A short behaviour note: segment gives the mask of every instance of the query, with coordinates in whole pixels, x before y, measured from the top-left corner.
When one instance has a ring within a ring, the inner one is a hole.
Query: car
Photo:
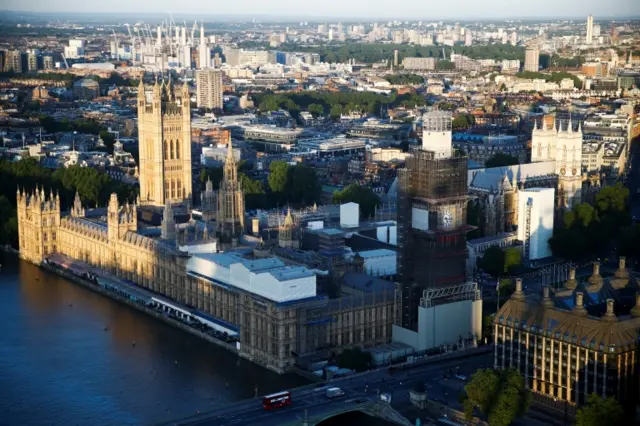
[[[345,394],[345,392],[341,389],[337,387],[331,387],[326,390],[326,394],[327,398],[331,399],[346,395]]]
[[[463,381],[467,381],[467,377],[464,375],[460,374],[456,374],[455,377],[458,380]]]
[[[380,400],[389,404],[391,403],[392,395],[388,393],[383,393],[381,394],[380,395]]]

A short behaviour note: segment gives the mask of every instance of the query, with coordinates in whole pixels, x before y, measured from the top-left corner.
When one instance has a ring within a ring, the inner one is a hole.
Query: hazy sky
[[[177,15],[183,13],[213,16],[217,14],[254,16],[255,15],[268,15],[275,18],[298,17],[303,16],[310,20],[326,17],[359,17],[377,19],[381,21],[394,17],[403,17],[409,19],[424,19],[447,18],[451,19],[582,17],[592,13],[595,18],[640,16],[640,0],[402,0],[398,1],[388,0],[234,0],[226,1],[210,0],[0,0],[0,9],[51,12],[166,13]]]

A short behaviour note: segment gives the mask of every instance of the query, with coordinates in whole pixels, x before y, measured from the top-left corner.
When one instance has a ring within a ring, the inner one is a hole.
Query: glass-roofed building
[[[585,282],[578,282],[574,268],[564,286],[553,293],[545,286],[542,296],[523,294],[521,279],[516,280],[516,290],[508,301],[501,307],[494,320],[494,367],[499,368],[515,368],[524,375],[527,387],[533,392],[534,400],[562,411],[572,413],[587,400],[588,395],[595,393],[604,397],[613,396],[632,411],[639,404],[640,283],[630,273],[626,266],[624,258],[620,258],[619,266],[613,277],[605,279],[600,274],[600,264],[596,262],[591,276]]]

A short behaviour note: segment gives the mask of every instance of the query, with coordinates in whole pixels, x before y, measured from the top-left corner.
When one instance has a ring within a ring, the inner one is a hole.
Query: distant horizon
[[[606,3],[596,0],[539,0],[534,3],[518,3],[507,0],[486,0],[479,2],[472,0],[450,0],[444,3],[425,4],[418,0],[404,0],[401,8],[384,0],[352,1],[332,0],[302,5],[284,0],[271,0],[266,3],[256,0],[237,0],[231,3],[217,4],[204,0],[190,0],[181,4],[168,0],[112,0],[108,2],[88,2],[81,0],[4,0],[2,13],[18,14],[53,14],[63,16],[104,15],[119,16],[156,16],[191,17],[210,19],[242,19],[250,21],[254,19],[274,21],[352,21],[385,22],[390,20],[415,21],[510,21],[553,20],[586,21],[587,15],[593,15],[595,20],[628,20],[640,18],[640,8],[635,0],[611,0]]]

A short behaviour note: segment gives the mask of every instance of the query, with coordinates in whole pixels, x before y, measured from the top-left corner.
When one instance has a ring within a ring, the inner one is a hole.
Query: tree
[[[531,401],[530,393],[525,387],[524,377],[515,369],[500,370],[483,369],[476,372],[469,383],[465,387],[465,394],[462,398],[466,420],[472,420],[476,408],[488,418],[490,426],[507,426],[514,420],[526,414]]]
[[[453,120],[452,125],[453,129],[461,129],[469,127],[471,125],[471,121],[470,117],[464,114],[461,114],[456,116]]]
[[[498,167],[502,167],[519,164],[519,160],[516,157],[499,152],[495,154],[485,162],[485,167],[488,168]]]
[[[346,349],[339,354],[337,358],[337,362],[338,366],[342,368],[347,368],[359,372],[367,371],[371,365],[372,360],[372,356],[370,352],[363,352],[360,348],[356,347],[351,349]]]
[[[239,173],[238,178],[245,196],[245,205],[247,209],[257,209],[266,207],[266,198],[262,182],[249,178],[245,173]]]
[[[484,252],[483,256],[478,262],[478,266],[493,277],[496,278],[500,275],[505,273],[505,267],[506,255],[505,251],[501,248],[497,246],[492,246]]]
[[[354,202],[359,204],[360,216],[364,219],[374,216],[376,207],[380,205],[380,198],[369,188],[353,183],[342,190],[333,194],[333,203],[342,204],[350,202]]]
[[[284,201],[286,197],[287,185],[289,174],[289,169],[290,167],[288,163],[284,161],[273,161],[269,167],[269,174],[267,179],[270,190],[278,197],[280,201]]]
[[[579,409],[576,415],[576,426],[592,426],[609,425],[614,426],[623,424],[624,414],[623,408],[615,398],[611,397],[604,399],[596,394],[590,394],[586,405]]]
[[[312,114],[314,118],[316,118],[324,115],[324,108],[322,105],[313,103],[315,104],[313,104],[309,105],[308,110],[308,112]]]
[[[289,170],[287,182],[288,182],[288,201],[295,203],[301,203],[305,205],[312,205],[313,203],[318,201],[321,190],[315,169],[303,164],[299,164]]]
[[[439,60],[436,64],[436,69],[439,70],[451,70],[455,69],[455,64],[452,62],[448,60]]]
[[[339,105],[334,105],[331,107],[330,114],[331,118],[335,120],[339,120],[343,112],[342,107]]]
[[[210,179],[212,182],[213,189],[218,190],[220,183],[223,179],[224,171],[222,167],[209,167],[205,169],[202,169],[200,173],[199,180],[202,185],[206,185],[207,180]]]

